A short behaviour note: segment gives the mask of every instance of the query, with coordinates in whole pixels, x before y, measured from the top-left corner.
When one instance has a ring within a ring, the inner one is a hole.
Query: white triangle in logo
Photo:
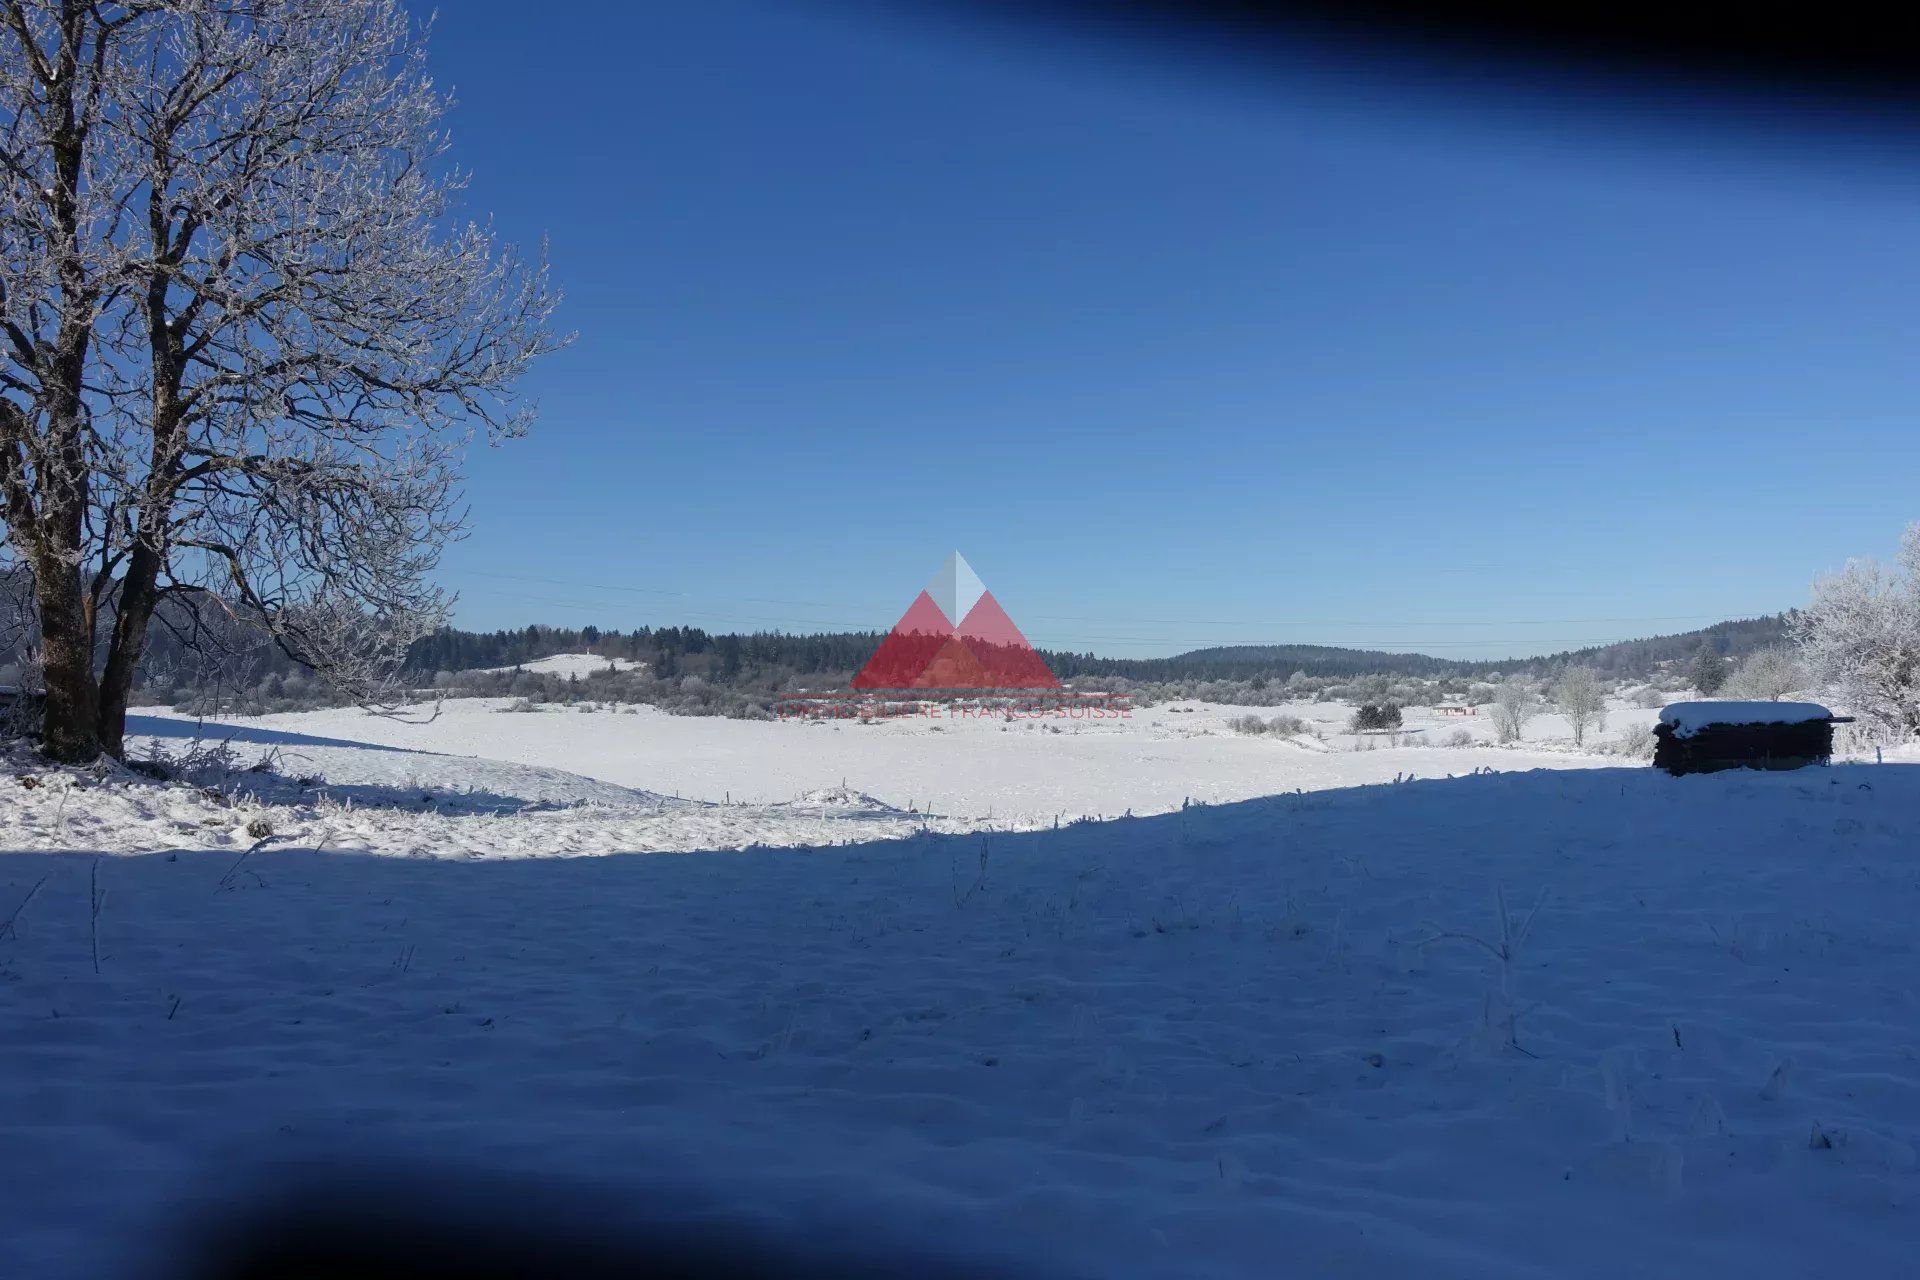
[[[984,584],[956,549],[926,587],[926,593],[957,628],[985,592]]]

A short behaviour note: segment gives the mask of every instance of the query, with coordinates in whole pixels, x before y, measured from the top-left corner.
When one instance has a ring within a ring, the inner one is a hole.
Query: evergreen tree
[[[1727,680],[1729,673],[1729,663],[1710,642],[1703,642],[1689,666],[1689,680],[1703,696],[1711,697],[1718,693]]]

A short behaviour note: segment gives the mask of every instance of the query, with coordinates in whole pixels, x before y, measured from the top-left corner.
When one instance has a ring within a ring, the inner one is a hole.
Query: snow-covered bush
[[[1842,571],[1815,579],[1810,605],[1790,620],[1790,632],[1797,643],[1810,681],[1884,736],[1903,740],[1920,730],[1920,522],[1905,529],[1896,571],[1869,560],[1851,560]]]
[[[1777,701],[1805,685],[1805,673],[1795,655],[1784,648],[1770,647],[1751,653],[1737,666],[1723,690],[1728,696],[1741,699]]]
[[[1655,753],[1656,739],[1651,725],[1635,725],[1626,728],[1600,747],[1604,753],[1638,760],[1651,761]]]
[[[6,692],[0,694],[0,742],[33,736],[38,732],[43,712],[37,668],[30,665],[20,664],[0,674],[9,677],[0,681]]]
[[[1298,717],[1286,715],[1277,715],[1264,719],[1255,713],[1230,718],[1226,723],[1228,728],[1237,733],[1257,736],[1261,735],[1288,736],[1309,732],[1309,727],[1306,721]]]

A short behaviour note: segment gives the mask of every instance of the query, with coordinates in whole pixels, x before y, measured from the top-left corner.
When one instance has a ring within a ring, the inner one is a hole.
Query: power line
[[[1334,648],[1398,654],[1402,649],[1378,649],[1380,643],[1409,647],[1405,652],[1418,654],[1434,650],[1483,648],[1537,643],[1539,636],[1494,636],[1471,639],[1400,637],[1371,641],[1360,639],[1340,643],[1341,637],[1319,637],[1311,642],[1274,641],[1270,638],[1251,640],[1223,640],[1218,637],[1149,636],[1077,633],[1063,637],[1039,631],[1027,637],[1037,646],[1057,651],[1072,651],[1091,643],[1117,643],[1165,646],[1180,652],[1217,648]],[[781,625],[811,625],[842,632],[882,632],[887,628],[868,622],[851,622],[772,615],[687,610],[677,615],[682,618],[734,624],[745,622]],[[476,593],[493,598],[536,602],[605,618],[607,606],[517,592],[482,592]],[[1559,641],[1562,650],[1622,643],[1617,636],[1600,636]]]
[[[1177,619],[1023,613],[1024,617],[1043,620],[1178,626],[1226,626],[1256,628],[1308,627],[1319,628],[1351,627],[1365,628],[1608,625],[1641,622],[1691,622],[1724,620],[1721,614],[1626,615],[1607,617],[1397,621],[1316,619],[1271,620]],[[531,575],[476,571],[471,576],[627,593],[693,598],[692,592],[579,581]],[[878,630],[873,623],[850,623],[792,616],[688,611],[682,616],[733,617],[767,621],[788,621],[853,630]],[[745,602],[835,608],[833,602],[744,596],[734,597]],[[1093,636],[1089,639],[1160,642],[1162,637]],[[584,608],[605,607],[550,599],[546,602]],[[1204,642],[1211,647],[1229,643],[1215,639]],[[516,593],[516,598],[541,599]],[[1391,643],[1417,643],[1396,639]],[[1269,639],[1254,643],[1275,643]]]

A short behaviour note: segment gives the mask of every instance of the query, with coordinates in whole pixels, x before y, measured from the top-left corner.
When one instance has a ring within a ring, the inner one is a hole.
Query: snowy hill
[[[584,677],[595,672],[635,670],[646,665],[626,658],[608,657],[583,653],[568,653],[553,655],[525,662],[516,666],[480,668],[490,672],[519,670],[537,674]]]
[[[567,808],[436,810],[399,794],[261,806],[115,773],[99,778],[16,761],[0,778],[0,816],[15,851],[0,859],[0,1138],[10,1155],[0,1223],[17,1274],[68,1277],[151,1263],[155,1242],[316,1154],[588,1178],[641,1204],[664,1171],[721,1215],[780,1225],[871,1222],[963,1257],[989,1247],[1038,1273],[1260,1276],[1275,1274],[1453,1276],[1903,1274],[1919,1244],[1920,1051],[1913,854],[1920,768],[1900,765],[1672,779],[1648,769],[1571,769],[1330,790],[1050,831],[925,833],[858,790],[817,794],[790,813],[595,790],[570,800],[558,775],[480,765],[481,789]],[[810,823],[816,845],[891,822],[898,839],[843,847],[738,852],[755,823]],[[447,788],[461,763],[444,756],[408,777]],[[254,820],[280,837],[254,849]]]

